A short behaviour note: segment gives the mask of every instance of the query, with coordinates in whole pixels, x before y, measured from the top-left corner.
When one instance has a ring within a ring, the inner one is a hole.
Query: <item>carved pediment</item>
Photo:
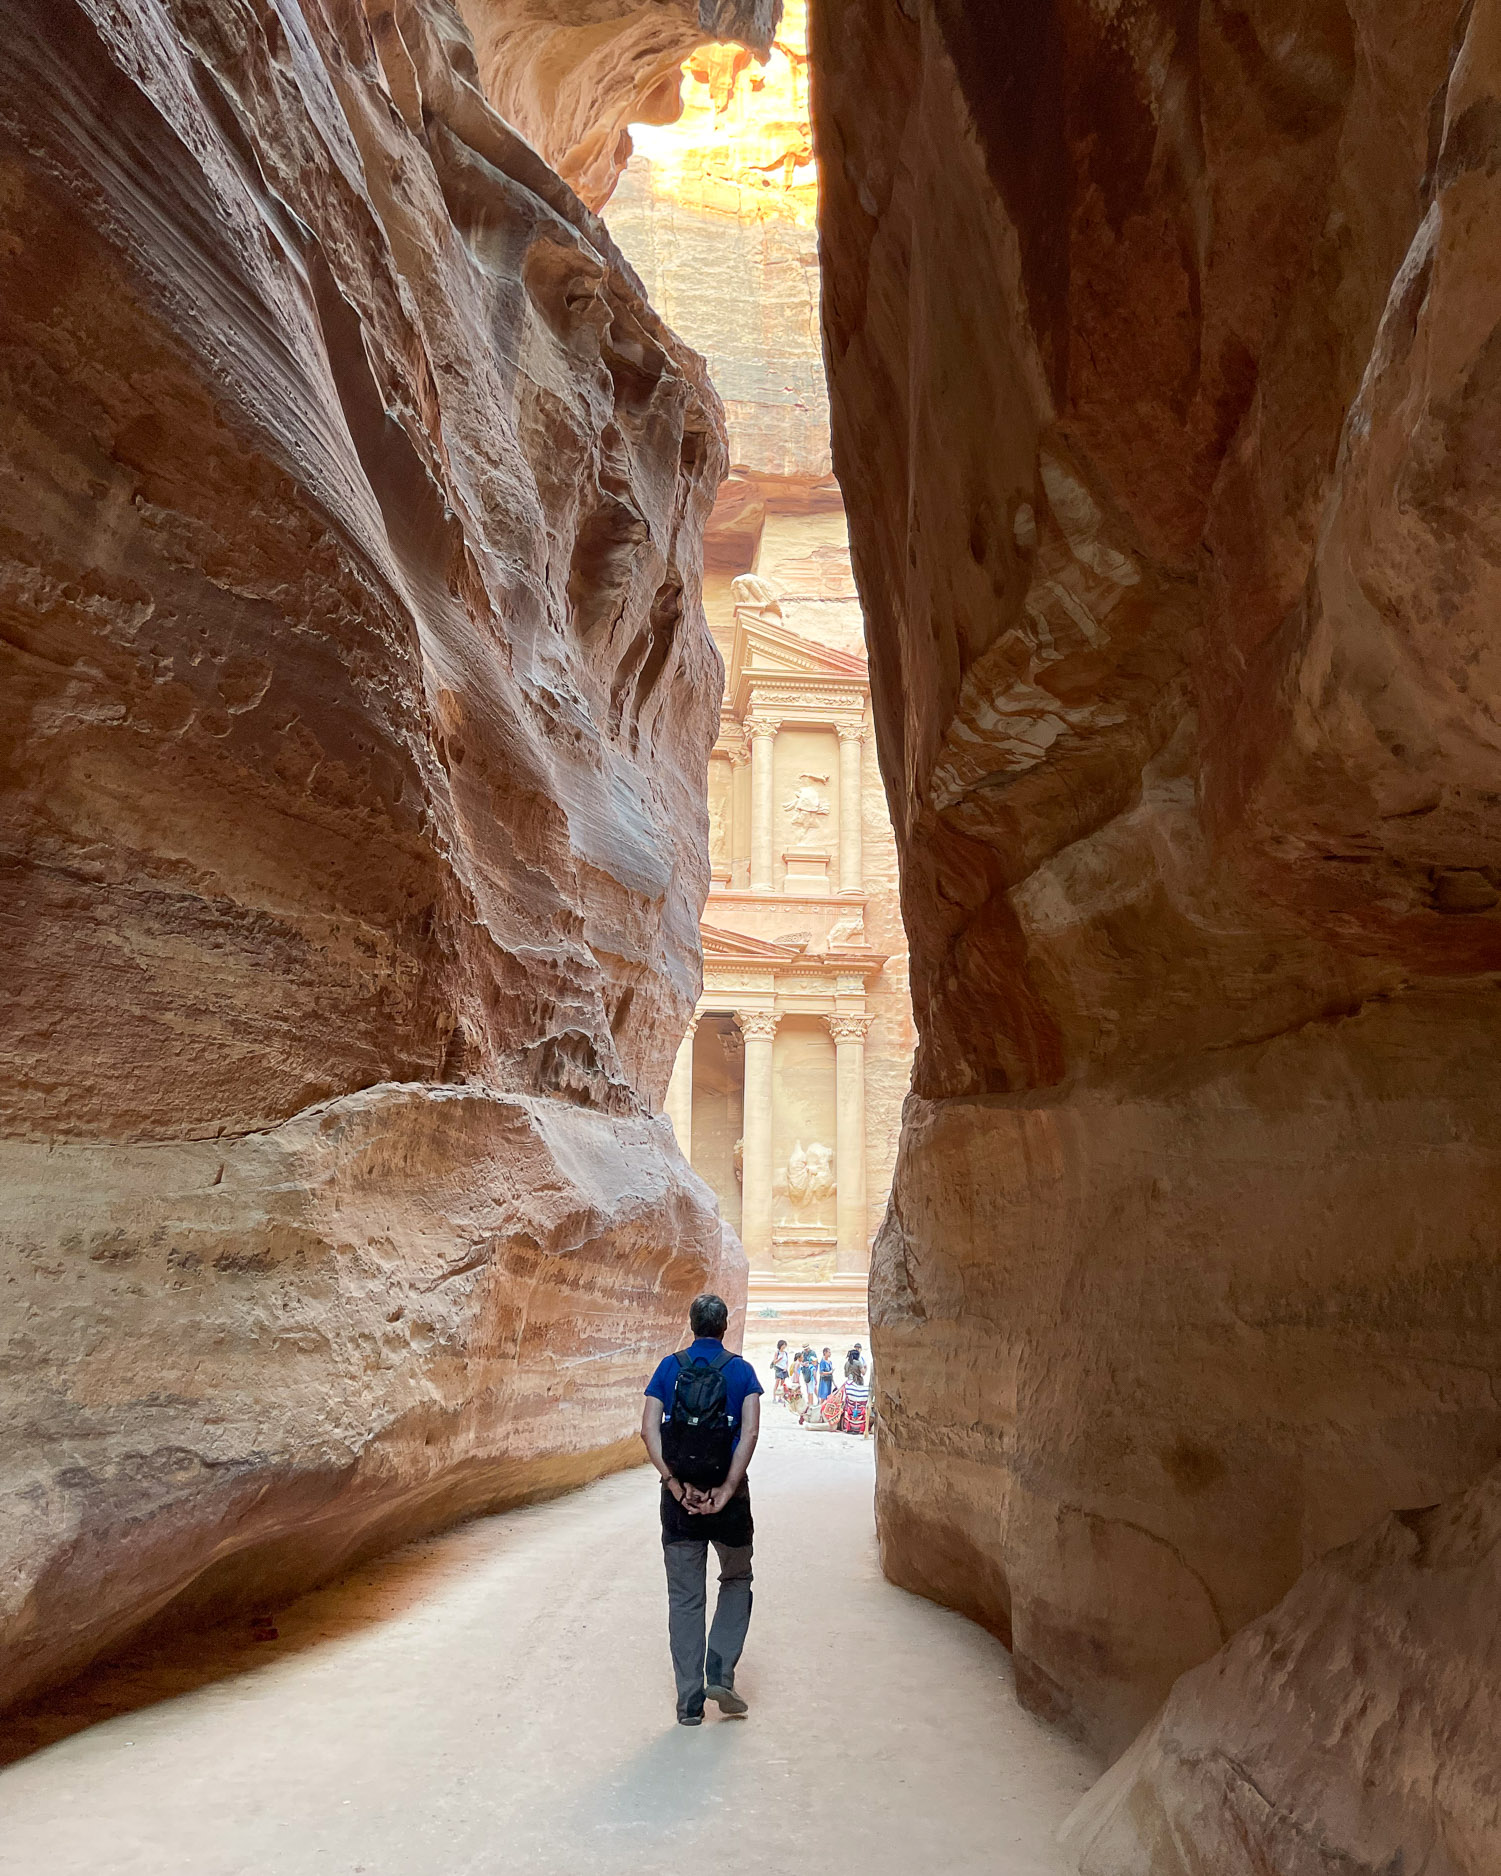
[[[728,961],[774,963],[790,962],[801,955],[800,949],[701,924],[700,931],[704,961]]]
[[[766,613],[737,607],[735,633],[728,663],[725,699],[733,715],[742,719],[749,706],[751,687],[789,687],[789,696],[806,690],[809,702],[836,709],[862,709],[868,689],[868,671],[864,657],[836,650],[798,636]]]

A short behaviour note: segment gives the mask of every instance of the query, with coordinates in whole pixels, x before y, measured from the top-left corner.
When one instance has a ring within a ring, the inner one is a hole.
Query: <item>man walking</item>
[[[734,1690],[734,1677],[751,1614],[753,1525],[746,1473],[758,1437],[761,1385],[751,1364],[723,1348],[729,1309],[720,1297],[705,1292],[690,1307],[691,1346],[663,1359],[647,1384],[641,1431],[648,1454],[662,1481],[661,1521],[668,1590],[669,1637],[677,1688],[677,1715],[680,1725],[701,1725],[705,1698],[714,1700],[724,1716],[743,1717],[748,1705]],[[719,1591],[712,1628],[705,1638],[707,1550],[712,1542],[720,1566]]]

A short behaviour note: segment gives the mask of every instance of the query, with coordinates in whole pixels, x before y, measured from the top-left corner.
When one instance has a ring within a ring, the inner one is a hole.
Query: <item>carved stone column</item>
[[[865,1113],[865,1040],[872,1018],[864,1015],[834,1014],[823,1019],[836,1045],[836,1271],[862,1272],[868,1269]]]
[[[690,1020],[677,1052],[666,1095],[665,1111],[672,1122],[681,1154],[691,1162],[691,1151],[694,1039],[700,1018],[695,1014]]]
[[[839,739],[839,806],[838,889],[841,894],[863,894],[862,815],[862,787],[863,727],[857,724],[841,724],[836,727]]]
[[[741,776],[750,763],[750,747],[742,734],[738,739],[726,743],[726,751],[731,766],[730,809],[730,855],[731,861],[730,884],[732,888],[743,888],[748,884],[749,872],[750,829]]]
[[[746,719],[745,726],[751,749],[751,812],[749,885],[752,891],[769,892],[773,890],[773,830],[775,804],[774,771],[775,739],[780,726],[778,719],[752,714]]]
[[[736,1020],[744,1039],[744,1111],[742,1164],[742,1241],[753,1268],[770,1269],[773,1210],[773,1045],[779,1016],[773,1011],[737,1011]]]

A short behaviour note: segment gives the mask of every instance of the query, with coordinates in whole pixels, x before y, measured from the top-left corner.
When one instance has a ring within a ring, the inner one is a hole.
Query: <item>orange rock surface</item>
[[[1,1035],[0,1700],[58,1678],[140,1626],[287,1590],[418,1527],[586,1476],[630,1454],[640,1375],[706,1282],[740,1293],[744,1261],[656,1112],[700,975],[697,922],[707,883],[705,775],[722,680],[700,607],[701,532],[726,460],[721,411],[699,361],[657,321],[600,225],[483,99],[462,22],[446,0],[249,8],[171,0],[27,0],[9,9],[0,61],[0,318],[4,1008]]]
[[[1500,10],[1335,0],[1208,7],[832,0],[814,12],[812,54],[834,443],[868,623],[878,736],[900,847],[920,1044],[895,1187],[873,1274],[883,1559],[896,1579],[971,1612],[1013,1641],[1023,1696],[1112,1754],[1122,1749],[1186,1671],[1279,1601],[1309,1565],[1388,1515],[1471,1487],[1501,1453],[1501,1264],[1497,1258],[1501,922],[1497,613],[1501,595]]]

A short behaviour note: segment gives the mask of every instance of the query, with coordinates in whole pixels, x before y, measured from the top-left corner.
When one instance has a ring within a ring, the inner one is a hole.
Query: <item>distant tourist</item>
[[[805,1423],[810,1413],[817,1411],[817,1359],[811,1345],[805,1345],[798,1355],[796,1366],[803,1394],[803,1404],[800,1420]]]
[[[829,1398],[834,1390],[834,1365],[830,1348],[826,1346],[823,1350],[818,1369],[818,1398],[821,1403]]]
[[[842,1409],[839,1425],[843,1432],[864,1436],[870,1429],[869,1390],[867,1381],[868,1369],[860,1343],[856,1343],[848,1352],[844,1368],[845,1377],[842,1389]]]
[[[662,1482],[660,1513],[668,1592],[669,1640],[676,1682],[678,1724],[701,1725],[706,1698],[714,1701],[726,1717],[741,1717],[748,1705],[733,1687],[751,1613],[753,1525],[746,1473],[759,1433],[761,1385],[750,1363],[723,1347],[729,1311],[721,1298],[705,1292],[691,1303],[689,1321],[694,1339],[689,1347],[662,1359],[647,1386],[640,1434]],[[705,1638],[707,1550],[712,1542],[719,1564],[719,1589],[712,1627]]]
[[[785,1401],[787,1396],[787,1383],[791,1365],[791,1357],[787,1339],[779,1339],[771,1364],[771,1369],[774,1379],[773,1401]]]

